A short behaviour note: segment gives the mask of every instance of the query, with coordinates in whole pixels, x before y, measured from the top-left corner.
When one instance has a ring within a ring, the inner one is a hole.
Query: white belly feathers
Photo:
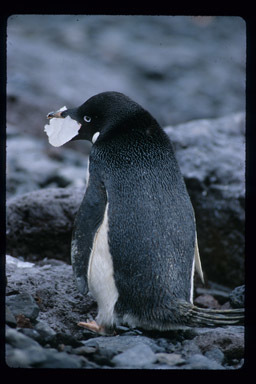
[[[108,204],[107,202],[103,221],[96,233],[94,238],[93,245],[89,260],[88,273],[88,285],[91,293],[98,304],[98,312],[97,321],[100,325],[109,324],[113,324],[114,318],[114,307],[118,297],[118,292],[115,284],[112,258],[109,250],[108,237]]]

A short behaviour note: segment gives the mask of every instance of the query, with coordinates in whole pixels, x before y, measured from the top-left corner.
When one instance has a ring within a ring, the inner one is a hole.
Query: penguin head
[[[51,118],[65,118],[68,116],[79,123],[80,127],[76,136],[70,140],[87,140],[95,143],[98,137],[105,136],[121,130],[129,129],[128,127],[134,126],[134,122],[139,123],[139,119],[145,121],[145,115],[151,116],[141,106],[123,94],[118,92],[103,92],[92,97],[78,107],[49,113],[46,117]]]

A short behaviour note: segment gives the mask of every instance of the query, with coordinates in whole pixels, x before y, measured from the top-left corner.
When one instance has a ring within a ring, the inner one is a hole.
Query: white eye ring
[[[87,116],[84,116],[84,120],[89,123],[91,121],[91,117]]]

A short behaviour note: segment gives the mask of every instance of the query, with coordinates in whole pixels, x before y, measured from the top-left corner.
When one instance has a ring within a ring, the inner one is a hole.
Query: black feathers
[[[153,329],[170,329],[173,324],[198,325],[212,326],[239,323],[243,312],[234,310],[219,312],[199,309],[192,305],[193,282],[196,228],[193,209],[170,140],[154,118],[139,105],[124,95],[116,92],[104,92],[91,98],[79,107],[62,112],[63,117],[68,115],[80,122],[81,127],[76,139],[93,140],[90,158],[89,180],[87,190],[75,223],[72,245],[72,260],[75,276],[81,291],[86,292],[88,265],[94,240],[98,229],[102,223],[106,207],[108,203],[108,245],[113,267],[112,277],[118,293],[118,299],[115,304],[114,316],[133,325]]]

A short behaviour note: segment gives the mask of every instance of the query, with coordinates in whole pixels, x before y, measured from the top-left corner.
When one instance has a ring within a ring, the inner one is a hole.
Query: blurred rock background
[[[69,108],[82,104],[87,98],[102,91],[111,90],[123,92],[141,104],[152,113],[166,130],[174,143],[178,159],[194,206],[197,219],[199,244],[203,267],[208,279],[234,288],[243,283],[244,265],[244,173],[245,162],[244,135],[246,37],[244,20],[238,17],[147,16],[61,15],[13,15],[8,20],[7,57],[7,253],[33,261],[47,257],[69,261],[69,244],[73,220],[84,192],[86,168],[90,144],[83,142],[70,143],[60,148],[50,147],[43,129],[46,122],[46,114],[65,105]]]
[[[163,127],[195,119],[217,117],[244,110],[245,106],[245,67],[246,51],[245,21],[239,17],[139,16],[33,15],[13,15],[8,20],[8,38],[7,43],[8,65],[8,79],[7,88],[9,104],[8,113],[9,122],[18,124],[19,130],[39,135],[45,139],[42,128],[44,126],[46,113],[63,105],[70,107],[79,105],[92,95],[107,90],[116,90],[127,94],[153,113]]]

